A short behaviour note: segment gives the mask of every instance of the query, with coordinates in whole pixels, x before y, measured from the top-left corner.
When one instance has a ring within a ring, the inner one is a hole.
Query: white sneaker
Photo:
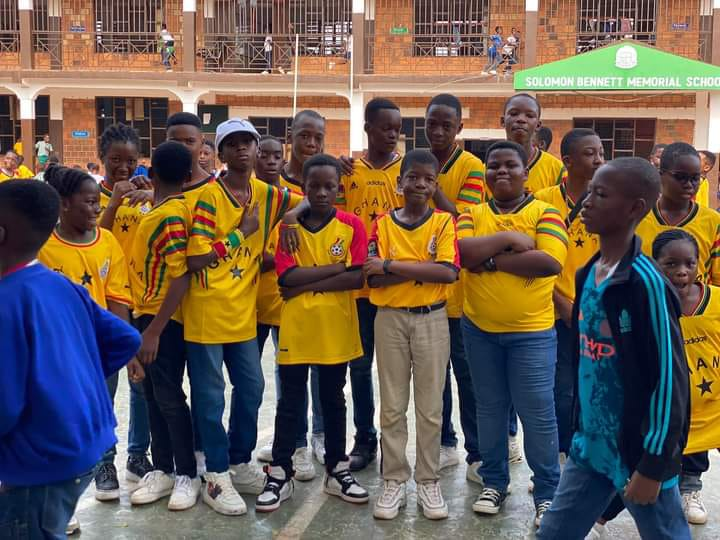
[[[497,73],[497,71],[495,70],[491,70],[488,72],[492,75],[496,75]]]
[[[231,475],[229,471],[219,473],[206,472],[205,476],[206,482],[202,489],[202,500],[217,512],[224,515],[244,515],[247,511],[246,504],[233,485]]]
[[[536,505],[536,513],[534,521],[536,527],[540,527],[542,519],[547,510],[550,508],[552,501],[548,500],[549,501],[542,501]]]
[[[350,461],[348,460],[337,464],[332,473],[326,473],[324,477],[324,492],[328,494],[336,496],[347,502],[358,504],[365,503],[369,500],[369,495],[366,489],[359,484],[350,472]]]
[[[275,467],[267,466],[265,468],[266,476],[263,490],[258,496],[256,500],[256,512],[271,512],[279,508],[282,502],[290,498],[294,491],[294,484],[292,479],[287,477],[286,473],[282,467],[274,466]]]
[[[315,468],[312,459],[311,452],[306,446],[295,450],[293,457],[293,464],[295,472],[294,478],[299,481],[310,481],[314,479],[316,475]]]
[[[494,515],[499,513],[507,495],[502,494],[498,491],[492,488],[484,488],[480,495],[472,506],[473,512]]]
[[[701,525],[706,523],[708,516],[707,511],[702,501],[700,491],[693,491],[695,492],[683,493],[682,495],[684,512],[688,523]]]
[[[170,495],[173,491],[173,487],[175,484],[175,476],[159,470],[148,472],[138,483],[138,488],[131,494],[130,499],[131,504],[139,505],[152,503]]]
[[[78,519],[74,513],[70,519],[66,527],[66,535],[70,536],[80,531],[80,523]]]
[[[265,70],[260,74],[265,75],[269,75],[269,72],[266,70]]]
[[[262,492],[265,485],[265,475],[259,467],[252,463],[241,463],[243,464],[230,465],[230,472],[233,483],[239,493],[258,494]]]
[[[522,463],[524,458],[520,444],[518,440],[517,436],[509,436],[508,445],[508,464],[515,464]]]
[[[205,453],[202,451],[194,451],[195,456],[197,469],[197,476],[202,478],[205,474],[207,470],[206,465]]]
[[[459,460],[458,453],[455,447],[441,446],[440,448],[439,471],[459,464]]]
[[[473,482],[483,485],[483,480],[479,473],[479,468],[482,462],[479,461],[468,464],[467,468],[466,475],[467,480]]]
[[[439,483],[438,481],[421,482],[417,487],[417,502],[422,507],[424,516],[428,519],[435,520],[446,519],[448,516],[448,507],[442,495]]]
[[[388,520],[393,519],[398,515],[400,509],[406,505],[406,483],[401,483],[391,480],[386,480],[384,483],[384,488],[382,493],[376,501],[373,514],[375,518]]]
[[[268,443],[259,449],[256,453],[256,459],[260,461],[269,463],[272,462],[273,457],[272,456],[272,442]]]
[[[602,524],[596,522],[585,538],[585,540],[599,540],[606,537],[607,532],[606,525]]]
[[[196,503],[199,497],[202,483],[199,477],[191,478],[186,475],[176,476],[174,486],[168,505],[168,510],[178,511],[185,510],[193,507]]]
[[[325,451],[324,434],[322,435],[312,435],[311,440],[312,452],[314,457],[320,464],[325,465]]]

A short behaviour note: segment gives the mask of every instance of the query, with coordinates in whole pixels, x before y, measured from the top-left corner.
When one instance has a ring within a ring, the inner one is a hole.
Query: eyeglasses
[[[686,183],[697,184],[701,183],[702,176],[699,174],[688,174],[683,172],[667,170],[663,170],[662,172],[666,172],[672,176],[676,180],[682,184]]]

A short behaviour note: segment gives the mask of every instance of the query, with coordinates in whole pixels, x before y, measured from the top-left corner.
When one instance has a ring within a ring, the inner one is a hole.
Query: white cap
[[[251,134],[255,138],[258,143],[260,139],[260,135],[249,120],[238,118],[232,118],[218,125],[216,132],[215,144],[218,149],[219,150],[225,138],[232,134],[243,132]]]

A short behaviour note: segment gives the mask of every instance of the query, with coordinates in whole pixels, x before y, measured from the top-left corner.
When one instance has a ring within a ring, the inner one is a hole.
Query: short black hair
[[[84,182],[89,181],[96,185],[96,181],[87,173],[80,168],[70,167],[66,167],[58,165],[52,165],[46,169],[43,177],[44,181],[52,187],[63,198],[67,198],[78,192]]]
[[[668,145],[664,143],[656,143],[658,144],[654,144],[650,153],[650,157],[654,155],[657,151],[662,149],[664,150]]]
[[[606,163],[605,167],[611,168],[619,173],[627,180],[623,185],[629,197],[634,198],[641,198],[645,200],[646,204],[646,213],[650,211],[656,203],[660,195],[661,185],[659,172],[650,162],[645,159],[637,157],[620,157],[612,160]]]
[[[537,139],[543,141],[545,144],[545,148],[549,149],[552,143],[553,139],[553,132],[549,127],[543,126],[536,131],[535,135]]]
[[[162,183],[174,186],[180,186],[188,179],[191,174],[192,168],[192,155],[189,149],[183,144],[173,141],[166,141],[159,145],[153,152],[151,161],[152,173],[153,177],[157,177]]]
[[[715,165],[717,158],[716,154],[707,150],[702,150],[698,153],[702,154],[710,165],[711,170]]]
[[[541,115],[541,107],[540,103],[537,98],[527,93],[521,92],[523,93],[517,93],[513,95],[506,99],[503,108],[503,115],[507,111],[509,104],[515,99],[522,97],[527,98],[535,102],[537,109],[539,118]]]
[[[448,108],[454,109],[457,115],[458,121],[462,121],[462,105],[460,99],[454,95],[448,93],[444,93],[435,96],[431,99],[426,109],[426,113],[432,106],[436,105],[440,105],[450,107]]]
[[[178,112],[168,117],[166,125],[166,130],[173,126],[184,125],[195,126],[198,130],[202,131],[202,124],[200,118],[195,114],[187,112]]]
[[[214,151],[216,151],[216,146],[214,142],[208,139],[203,139],[202,144],[204,146],[208,146]]]
[[[23,248],[26,253],[36,253],[48,239],[58,220],[60,209],[60,199],[57,193],[53,188],[42,182],[23,180],[8,180],[0,184],[0,215],[10,215],[17,216],[26,223],[18,224],[18,229],[23,231]]]
[[[501,140],[492,144],[488,149],[486,155],[486,161],[489,160],[490,154],[495,151],[500,150],[511,150],[516,152],[520,158],[524,166],[527,167],[528,161],[528,156],[524,148],[520,145],[514,142],[505,140]]]
[[[692,244],[696,257],[699,258],[699,247],[696,238],[684,230],[679,228],[674,228],[662,232],[656,236],[652,244],[652,257],[656,260],[660,257],[664,248],[673,241],[686,241]]]
[[[321,121],[325,124],[325,118],[316,111],[309,109],[305,109],[296,113],[293,119],[291,129],[296,125],[303,116],[307,116],[313,119]]]
[[[421,149],[413,149],[405,154],[402,160],[400,168],[400,176],[402,177],[413,164],[432,165],[438,173],[440,169],[440,163],[433,154],[427,150]]]
[[[272,135],[266,134],[267,135],[262,135],[260,138],[259,145],[266,141],[272,141],[276,142],[281,145],[282,148],[283,144],[283,140],[277,137]]]
[[[591,136],[597,136],[597,134],[594,130],[587,128],[574,128],[565,134],[561,140],[560,151],[562,157],[570,155],[575,150],[574,146],[583,138]],[[540,129],[546,129],[545,127]]]
[[[395,110],[400,111],[400,108],[392,101],[386,98],[377,97],[370,100],[365,106],[364,117],[365,122],[370,123],[374,122],[377,115],[380,110]]]
[[[86,165],[86,169],[89,170],[99,169],[99,165],[96,163],[92,162],[88,162]]]
[[[307,179],[312,168],[327,166],[332,167],[336,170],[338,182],[342,174],[342,170],[339,161],[331,155],[325,154],[316,154],[304,162],[302,172],[303,178]]]
[[[116,143],[120,143],[133,144],[139,151],[140,147],[140,139],[138,133],[134,128],[122,123],[117,123],[107,127],[103,132],[100,139],[99,152],[101,159],[105,157],[109,151],[111,146]]]
[[[672,170],[679,158],[689,155],[697,157],[699,160],[700,156],[696,149],[690,144],[683,142],[673,142],[665,147],[660,160],[660,169],[665,171]]]

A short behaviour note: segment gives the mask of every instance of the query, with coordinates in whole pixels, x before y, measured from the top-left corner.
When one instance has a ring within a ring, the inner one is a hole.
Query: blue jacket
[[[114,430],[116,422],[105,379],[126,365],[139,349],[141,336],[131,326],[97,305],[83,288],[37,263],[12,273],[0,280],[0,432],[0,483],[18,486],[42,485],[68,480],[91,469],[116,441]]]

